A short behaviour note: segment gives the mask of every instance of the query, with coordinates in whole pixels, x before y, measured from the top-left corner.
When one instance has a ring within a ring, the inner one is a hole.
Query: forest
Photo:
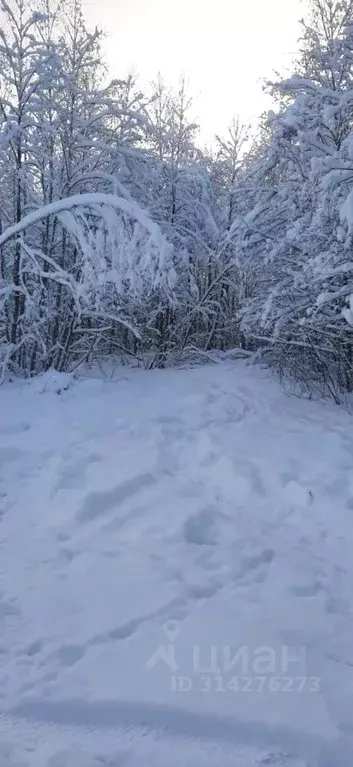
[[[225,136],[216,137],[211,149],[201,147],[192,98],[184,77],[175,91],[170,90],[159,73],[147,93],[141,91],[137,77],[120,78],[107,70],[102,53],[102,32],[87,29],[79,0],[0,0],[0,381],[10,374],[28,377],[47,370],[73,371],[86,364],[102,365],[107,358],[151,368],[174,365],[186,360],[207,358],[212,350],[239,349],[272,368],[292,389],[306,395],[330,396],[339,403],[353,387],[353,0],[310,0],[291,77],[264,84],[273,99],[273,110],[260,118],[258,128],[243,126],[235,116]]]

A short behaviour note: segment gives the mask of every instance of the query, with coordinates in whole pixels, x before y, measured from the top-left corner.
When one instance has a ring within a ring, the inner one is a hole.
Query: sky
[[[141,86],[150,83],[160,70],[167,85],[175,85],[182,73],[186,74],[194,100],[194,116],[201,125],[201,140],[209,144],[216,133],[224,135],[233,115],[238,114],[244,124],[254,123],[259,115],[272,104],[262,90],[262,80],[273,76],[274,72],[288,73],[298,46],[299,20],[303,14],[302,0],[83,0],[84,14],[89,25],[101,27],[106,34],[104,53],[112,77],[122,77],[132,71],[139,75]]]

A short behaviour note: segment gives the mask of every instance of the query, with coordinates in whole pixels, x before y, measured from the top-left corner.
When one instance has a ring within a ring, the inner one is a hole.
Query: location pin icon
[[[172,621],[167,621],[163,626],[163,630],[167,637],[170,642],[174,642],[174,641],[180,632],[180,625],[178,621],[176,621],[170,620]]]

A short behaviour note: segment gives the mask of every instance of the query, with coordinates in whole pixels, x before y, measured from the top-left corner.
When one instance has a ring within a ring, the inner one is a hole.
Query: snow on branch
[[[76,300],[85,300],[89,293],[91,302],[93,296],[101,295],[105,286],[112,285],[118,294],[127,289],[131,295],[147,295],[157,289],[171,296],[173,291],[174,273],[172,263],[172,247],[165,238],[160,228],[136,202],[112,194],[96,193],[88,193],[69,197],[44,206],[28,214],[19,222],[7,228],[0,237],[0,248],[15,238],[20,238],[21,246],[28,254],[29,245],[23,239],[24,232],[51,216],[58,218],[62,226],[66,230],[81,254],[81,261],[79,281],[61,270],[58,266],[48,255],[36,248],[35,252],[30,247],[32,263],[43,261],[53,267],[53,271],[41,276],[63,282],[64,276],[76,294]]]
[[[140,224],[150,235],[157,247],[164,251],[171,248],[166,242],[158,225],[151,220],[146,212],[136,203],[111,194],[95,193],[89,194],[87,193],[70,197],[56,201],[40,208],[32,212],[26,216],[18,223],[7,228],[0,237],[0,248],[12,238],[18,235],[29,227],[50,216],[57,216],[64,212],[83,207],[94,209],[96,214],[100,213],[102,217],[107,219],[107,211],[111,209],[125,213]],[[98,205],[100,210],[96,211]]]

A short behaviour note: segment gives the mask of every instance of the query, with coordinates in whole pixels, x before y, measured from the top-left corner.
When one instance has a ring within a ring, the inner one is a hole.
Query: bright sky
[[[195,102],[195,117],[200,120],[202,141],[209,142],[216,132],[225,132],[233,114],[239,114],[242,121],[251,123],[265,109],[271,105],[262,91],[261,80],[272,76],[274,71],[286,71],[296,50],[299,31],[298,19],[304,14],[301,0],[83,0],[84,13],[89,24],[101,26],[106,34],[105,53],[112,77],[121,77],[132,71],[140,75],[141,86],[151,81],[160,69],[167,84],[174,84],[182,72],[186,73]]]

